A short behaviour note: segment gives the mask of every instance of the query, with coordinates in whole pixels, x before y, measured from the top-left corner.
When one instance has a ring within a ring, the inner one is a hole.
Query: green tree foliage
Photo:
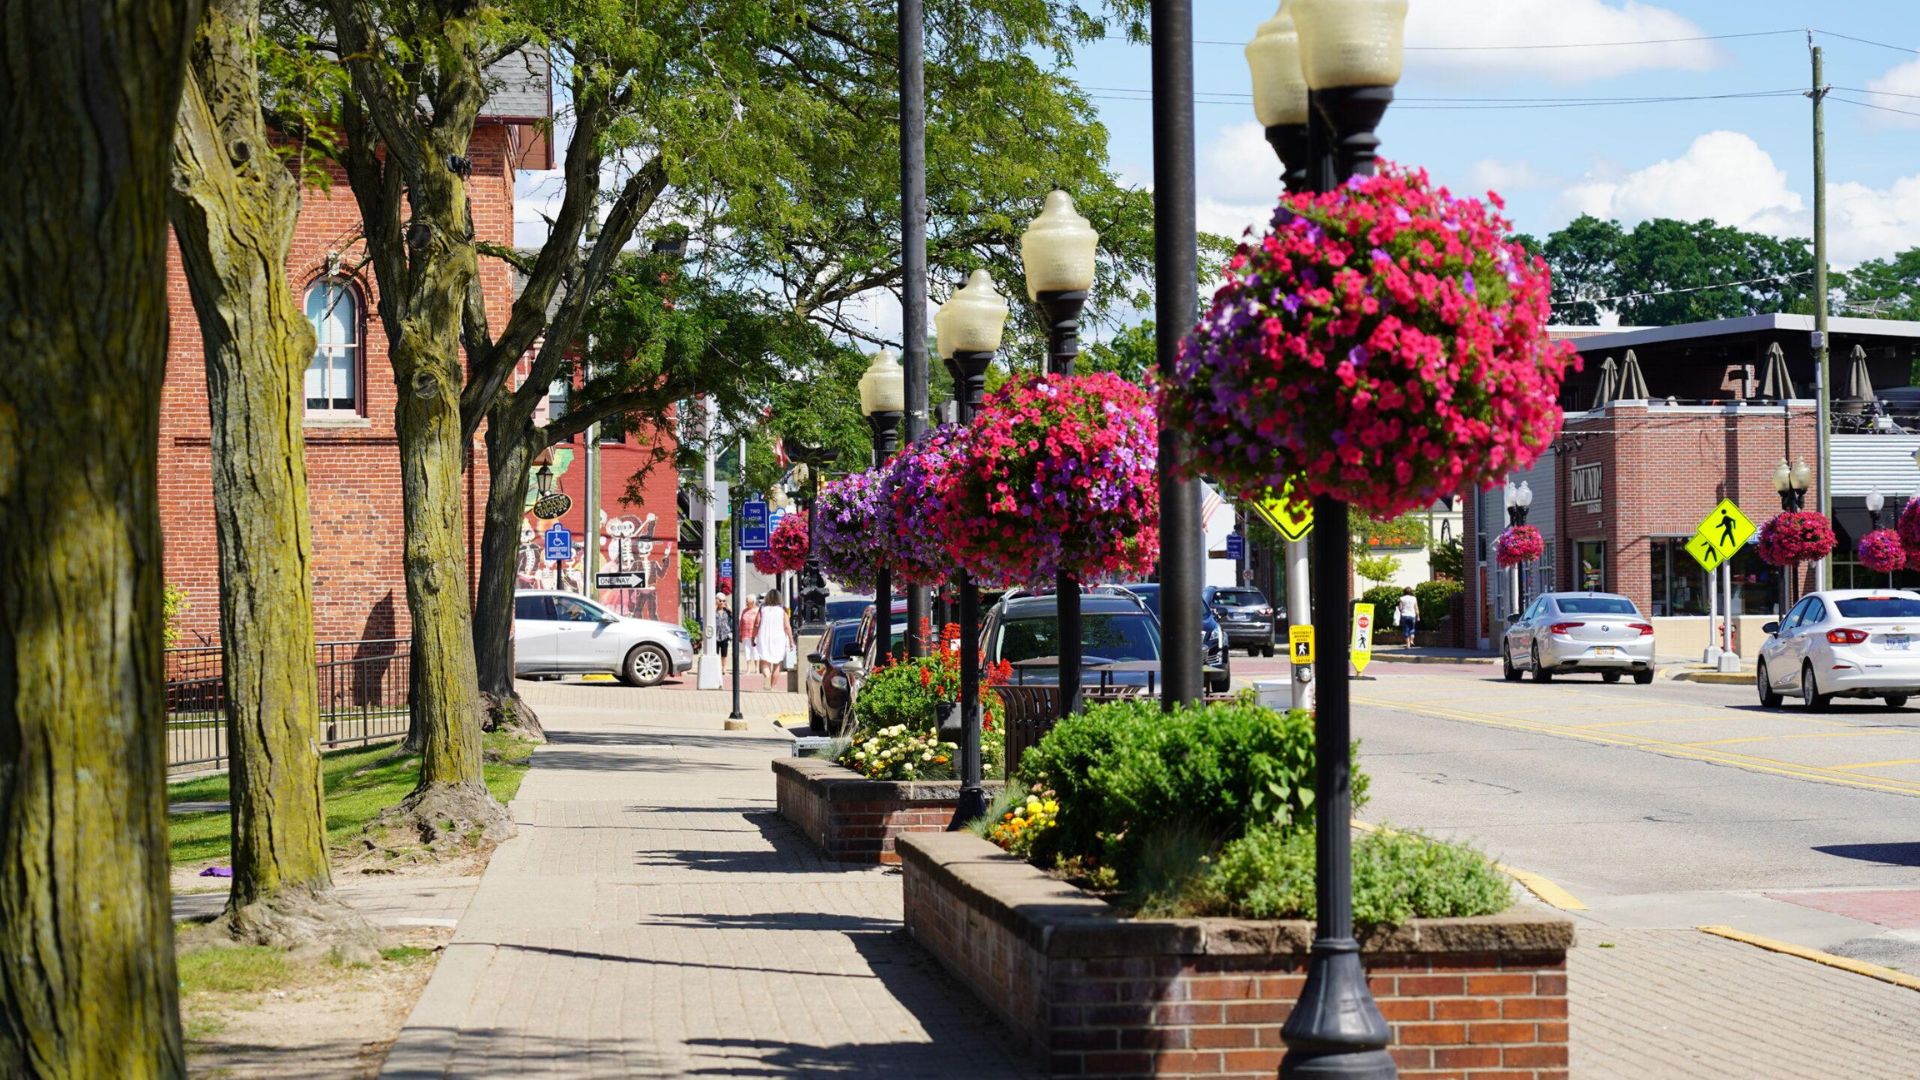
[[[1689,223],[1665,218],[1646,220],[1628,230],[1619,223],[1583,215],[1549,236],[1540,251],[1552,269],[1555,321],[1592,324],[1610,310],[1626,325],[1667,325],[1772,312],[1811,311],[1812,255],[1808,240],[1783,239],[1719,224],[1709,219]]]
[[[1433,545],[1430,557],[1430,570],[1434,577],[1458,582],[1464,580],[1464,550],[1461,541],[1457,538]]]
[[[1349,507],[1349,527],[1352,548],[1356,556],[1370,555],[1375,549],[1419,549],[1427,546],[1430,536],[1424,514],[1416,512],[1386,521],[1377,521],[1356,508]]]
[[[1912,248],[1889,258],[1868,260],[1858,265],[1844,275],[1841,286],[1844,292],[1844,302],[1839,305],[1847,315],[1910,320],[1920,319],[1920,248]]]
[[[1389,556],[1363,555],[1355,558],[1354,564],[1355,573],[1364,580],[1383,583],[1388,582],[1399,571],[1401,564],[1399,559]]]

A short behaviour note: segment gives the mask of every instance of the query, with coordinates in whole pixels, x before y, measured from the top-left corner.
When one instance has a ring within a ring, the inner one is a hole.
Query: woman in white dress
[[[770,691],[775,688],[775,679],[784,664],[789,649],[791,629],[787,613],[782,604],[778,591],[771,591],[767,595],[760,612],[757,642],[759,654],[766,676],[766,689]]]

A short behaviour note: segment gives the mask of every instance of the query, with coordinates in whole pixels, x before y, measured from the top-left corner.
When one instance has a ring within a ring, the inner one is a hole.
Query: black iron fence
[[[407,733],[410,666],[409,639],[379,639],[320,643],[316,648],[321,746],[329,749],[403,737]],[[219,769],[229,764],[224,708],[227,690],[221,649],[217,645],[168,649],[166,653],[167,757],[171,769]]]

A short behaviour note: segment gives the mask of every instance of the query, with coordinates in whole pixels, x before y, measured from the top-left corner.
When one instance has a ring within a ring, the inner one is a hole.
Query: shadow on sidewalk
[[[424,1026],[407,1028],[392,1048],[377,1075],[383,1080],[445,1080],[447,1076],[476,1077],[519,1077],[527,1075],[522,1061],[507,1060],[489,1061],[475,1054],[477,1049],[502,1044],[517,1044],[524,1034],[517,1029],[497,1027],[461,1027]],[[652,1045],[637,1038],[589,1039],[544,1035],[538,1039],[540,1065],[544,1075],[615,1076],[671,1076],[673,1070]],[[246,1076],[311,1077],[321,1074],[303,1065],[286,1072],[245,1072]],[[458,1072],[449,1072],[449,1061],[458,1062]]]
[[[662,730],[655,727],[625,731],[554,731],[548,733],[548,745],[571,745],[616,747],[666,747],[703,750],[731,750],[754,749],[753,742],[766,743],[767,739],[749,740],[738,734],[710,734],[694,731]]]
[[[684,850],[646,849],[635,852],[635,866],[689,868],[706,872],[770,875],[793,874],[874,874],[879,869],[871,864],[844,862],[827,859],[787,821],[772,809],[739,810],[733,808],[739,818],[756,829],[767,846],[736,849],[705,848]],[[744,830],[730,830],[744,837],[748,834]]]
[[[635,755],[585,749],[543,748],[536,754],[535,763],[539,768],[559,770],[650,772],[685,772],[689,764],[670,754],[658,755]],[[766,771],[765,762],[757,759],[750,763],[736,764],[706,760],[699,761],[696,766],[703,771],[719,771],[761,773]],[[670,748],[670,744],[652,744],[664,749]],[[638,748],[641,743],[627,744]]]

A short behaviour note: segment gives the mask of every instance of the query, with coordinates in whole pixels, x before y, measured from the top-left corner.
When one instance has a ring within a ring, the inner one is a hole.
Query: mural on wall
[[[656,537],[657,515],[651,512],[638,516],[630,513],[612,517],[602,512],[600,516],[600,567],[605,572],[636,573],[642,575],[644,585],[634,588],[601,590],[601,599],[616,611],[632,617],[660,619],[659,584],[667,578],[667,569],[673,562],[673,541]],[[669,612],[668,621],[674,620]]]

